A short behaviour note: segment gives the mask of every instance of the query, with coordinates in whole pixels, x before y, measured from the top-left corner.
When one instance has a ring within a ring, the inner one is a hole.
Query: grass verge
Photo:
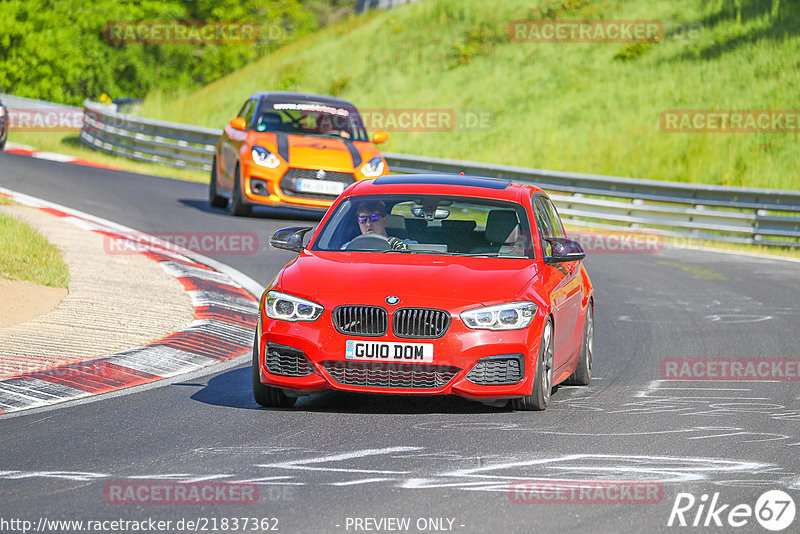
[[[66,288],[69,280],[69,272],[60,251],[35,230],[26,224],[4,213],[0,213],[0,278],[15,280],[24,280],[52,287]],[[0,195],[0,205],[13,204],[7,197]]]

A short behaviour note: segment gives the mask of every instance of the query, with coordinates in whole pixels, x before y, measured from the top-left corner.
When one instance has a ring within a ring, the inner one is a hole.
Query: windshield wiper
[[[528,257],[523,255],[517,254],[505,254],[485,252],[486,253],[468,253],[448,252],[443,254],[455,256],[461,256],[484,257],[500,257],[507,258],[528,259]]]
[[[498,253],[488,253],[490,252],[482,253],[471,253],[451,252],[447,252],[443,255],[458,256],[463,256],[486,257],[498,257],[501,255]]]

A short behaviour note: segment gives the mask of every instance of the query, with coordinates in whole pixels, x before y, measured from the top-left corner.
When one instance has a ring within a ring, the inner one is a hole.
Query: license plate
[[[338,182],[333,182],[311,179],[297,179],[297,190],[301,192],[322,194],[339,195],[345,190],[345,184]]]
[[[374,361],[404,363],[433,363],[433,344],[427,343],[409,343],[381,342],[354,340],[347,340],[345,357],[349,360]]]

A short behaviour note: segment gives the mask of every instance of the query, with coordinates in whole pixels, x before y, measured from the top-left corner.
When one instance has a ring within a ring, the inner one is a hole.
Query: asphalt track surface
[[[293,410],[260,409],[251,398],[249,359],[243,358],[240,365],[115,396],[0,419],[0,532],[20,532],[1,520],[132,520],[171,520],[173,533],[179,519],[204,519],[208,531],[233,531],[233,518],[276,518],[279,532],[556,532],[665,532],[678,493],[692,493],[698,501],[684,516],[692,523],[704,494],[730,506],[719,515],[725,527],[703,527],[706,517],[683,531],[768,532],[751,516],[736,530],[724,523],[734,504],[753,505],[766,490],[784,490],[800,505],[800,399],[797,382],[738,381],[734,382],[660,381],[661,361],[668,358],[797,358],[800,263],[693,250],[665,250],[657,254],[594,254],[585,261],[596,290],[595,377],[589,387],[558,387],[546,412],[516,412],[492,408],[453,397],[388,397],[327,392],[303,398]],[[0,186],[52,201],[146,232],[185,231],[255,231],[261,239],[258,255],[210,255],[265,284],[293,255],[267,247],[268,238],[277,227],[316,224],[313,218],[275,213],[240,219],[208,206],[205,185],[0,154]],[[200,480],[256,482],[260,498],[254,505],[108,505],[103,493],[109,483]],[[565,495],[546,490],[517,503],[508,489],[512,482],[542,480],[658,481],[663,491],[660,503],[563,503]],[[395,523],[357,523],[355,518],[410,518],[407,531]],[[785,531],[797,531],[800,518]]]

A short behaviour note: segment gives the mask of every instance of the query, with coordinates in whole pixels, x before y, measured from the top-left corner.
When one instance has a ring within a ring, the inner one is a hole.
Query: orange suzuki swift
[[[253,206],[263,205],[268,206],[281,205],[301,208],[325,210],[348,185],[359,180],[381,176],[390,173],[385,160],[375,145],[386,141],[389,134],[377,130],[370,139],[356,107],[344,100],[327,96],[285,92],[258,92],[247,100],[236,117],[230,120],[216,146],[209,185],[209,199],[213,207],[228,207],[233,215],[249,215]]]

